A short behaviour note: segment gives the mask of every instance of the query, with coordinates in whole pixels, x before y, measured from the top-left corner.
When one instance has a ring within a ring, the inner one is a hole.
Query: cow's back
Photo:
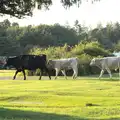
[[[118,68],[118,66],[120,63],[120,57],[106,57],[105,61],[108,67],[112,69],[114,69]]]
[[[47,56],[44,54],[38,55],[43,58],[42,59],[46,62],[47,62]]]
[[[55,68],[68,69],[73,68],[73,67],[78,65],[78,63],[77,58],[67,58],[65,59],[59,59],[54,61],[55,63]]]
[[[61,69],[65,68],[70,65],[70,63],[68,59],[56,59],[58,60],[53,60],[54,64],[54,68],[61,68]]]
[[[18,68],[22,65],[21,62],[21,56],[12,56],[14,57],[10,57],[6,59],[6,62],[7,66],[12,66],[16,68]]]
[[[102,69],[110,68],[111,69],[117,69],[120,63],[120,57],[106,57],[102,58],[97,58],[96,60],[96,64],[97,66],[101,66]]]
[[[44,68],[46,64],[46,55],[39,55],[41,56],[37,55],[22,55],[21,58],[21,66],[25,68],[25,69],[34,70],[38,68]]]

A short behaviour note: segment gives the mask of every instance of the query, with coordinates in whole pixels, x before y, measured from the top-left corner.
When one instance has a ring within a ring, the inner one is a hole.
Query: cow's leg
[[[77,68],[73,68],[73,72],[74,72],[72,77],[74,78],[72,79],[76,79],[78,74],[78,69]]]
[[[75,74],[74,72],[72,78],[74,79],[75,78]]]
[[[45,71],[46,71],[48,75],[50,80],[51,80],[51,77],[49,71],[47,67],[45,67]]]
[[[39,80],[41,80],[41,78],[43,74],[43,69],[41,69],[40,74]]]
[[[22,71],[24,76],[24,80],[26,80],[26,76],[24,68]]]
[[[109,68],[106,68],[107,71],[110,77],[111,79],[112,77],[112,76],[111,72]]]
[[[67,77],[65,71],[66,70],[61,70],[61,71],[67,80]]]
[[[18,70],[17,69],[13,78],[13,81],[15,79],[18,72],[21,72]]]
[[[119,80],[120,78],[120,66],[119,68]]]
[[[59,73],[60,69],[56,68],[55,71],[56,69],[56,74],[55,78],[56,80]]]
[[[99,80],[101,78],[104,72],[103,68],[100,73]]]
[[[119,73],[119,81],[120,79],[120,63],[118,61],[118,65]]]
[[[78,74],[78,68],[76,66],[75,73],[75,78],[73,79],[76,79]]]

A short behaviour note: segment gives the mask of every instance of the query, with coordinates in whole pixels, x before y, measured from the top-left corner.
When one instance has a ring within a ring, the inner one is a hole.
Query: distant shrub
[[[95,42],[91,42],[87,44],[86,45],[84,49],[84,53],[85,53],[91,56],[110,56],[111,54],[109,51],[104,49],[100,44],[100,42],[99,44],[96,40]]]
[[[80,42],[77,46],[76,44],[74,48],[73,46],[73,49],[71,51],[71,55],[79,55],[83,54],[85,45],[81,43]]]
[[[84,49],[84,52],[89,55],[92,56],[110,56],[110,53],[108,51],[101,48],[93,47],[88,47]]]

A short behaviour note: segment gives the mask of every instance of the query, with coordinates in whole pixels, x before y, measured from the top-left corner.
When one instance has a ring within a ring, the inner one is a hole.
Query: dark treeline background
[[[50,59],[61,58],[72,57],[77,56],[80,60],[79,70],[80,69],[79,75],[86,75],[98,73],[100,71],[95,68],[93,68],[97,70],[91,70],[94,69],[89,66],[90,61],[93,57],[97,57],[112,56],[114,51],[119,51],[120,49],[120,41],[119,43],[120,37],[120,24],[117,22],[113,24],[114,23],[109,23],[104,27],[103,28],[102,24],[98,24],[96,28],[92,29],[80,24],[78,20],[75,21],[74,26],[75,27],[70,27],[68,24],[64,26],[62,26],[58,24],[50,25],[46,25],[42,24],[37,26],[33,26],[31,25],[24,27],[20,27],[18,23],[17,22],[12,23],[7,19],[2,22],[0,22],[0,56],[14,56],[24,54],[39,54],[43,53],[47,54],[49,60]]]

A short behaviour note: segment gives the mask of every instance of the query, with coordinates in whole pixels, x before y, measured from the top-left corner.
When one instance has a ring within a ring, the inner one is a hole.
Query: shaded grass
[[[72,119],[77,120],[86,120],[88,119],[78,117],[74,117],[66,115],[61,115],[53,113],[36,112],[30,111],[17,110],[4,108],[0,108],[0,120],[11,120],[9,119],[16,120],[74,120]]]

